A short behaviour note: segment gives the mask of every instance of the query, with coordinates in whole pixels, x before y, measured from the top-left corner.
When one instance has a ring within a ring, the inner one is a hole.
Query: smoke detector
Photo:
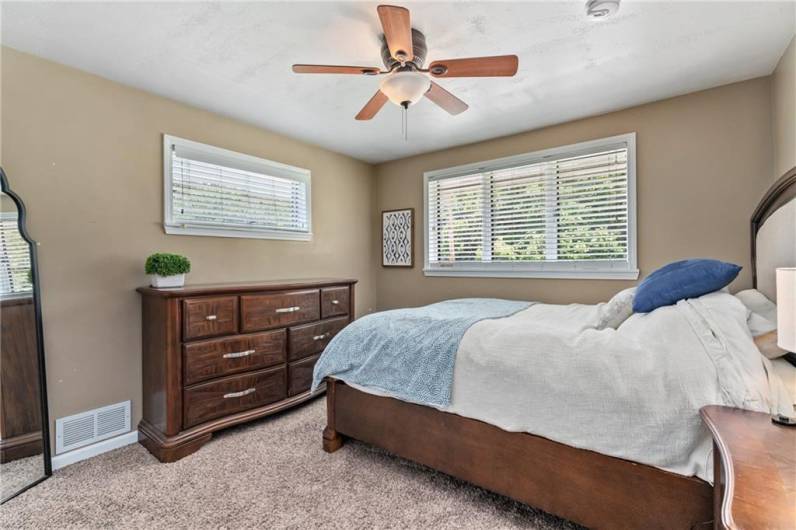
[[[604,19],[616,13],[619,9],[619,0],[588,0],[586,4],[586,12],[588,17],[597,20]]]

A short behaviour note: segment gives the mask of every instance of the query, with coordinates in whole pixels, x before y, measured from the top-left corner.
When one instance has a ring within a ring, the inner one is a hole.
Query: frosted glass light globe
[[[411,71],[401,71],[387,75],[381,83],[380,89],[394,104],[401,105],[405,102],[412,104],[416,103],[430,88],[430,81],[427,76],[419,72]]]

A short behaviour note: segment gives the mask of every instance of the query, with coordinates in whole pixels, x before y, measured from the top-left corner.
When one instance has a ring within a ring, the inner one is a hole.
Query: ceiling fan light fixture
[[[390,101],[400,106],[405,106],[413,104],[420,100],[430,88],[430,80],[422,73],[415,71],[400,71],[387,75],[381,83],[380,90],[388,97]]]
[[[408,107],[424,97],[451,115],[456,115],[468,110],[468,105],[436,83],[432,78],[492,77],[510,77],[516,75],[518,68],[518,57],[514,55],[485,56],[433,61],[428,69],[424,69],[427,47],[424,33],[412,27],[410,11],[405,7],[390,5],[378,5],[377,11],[383,32],[380,52],[385,69],[367,66],[293,64],[292,71],[298,74],[384,75],[380,88],[354,117],[359,121],[371,120],[390,100],[402,109],[404,136],[406,140]],[[618,4],[619,0],[588,0],[590,2]]]

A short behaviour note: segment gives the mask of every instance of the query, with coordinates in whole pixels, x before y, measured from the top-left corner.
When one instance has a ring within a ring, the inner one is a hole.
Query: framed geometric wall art
[[[413,248],[414,208],[382,211],[382,244],[383,248],[382,265],[386,267],[413,267]]]

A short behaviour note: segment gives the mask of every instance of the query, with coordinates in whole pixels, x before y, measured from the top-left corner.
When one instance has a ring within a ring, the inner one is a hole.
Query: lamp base
[[[783,360],[784,359],[795,367],[796,367],[796,353],[790,352],[789,352],[782,356]]]

